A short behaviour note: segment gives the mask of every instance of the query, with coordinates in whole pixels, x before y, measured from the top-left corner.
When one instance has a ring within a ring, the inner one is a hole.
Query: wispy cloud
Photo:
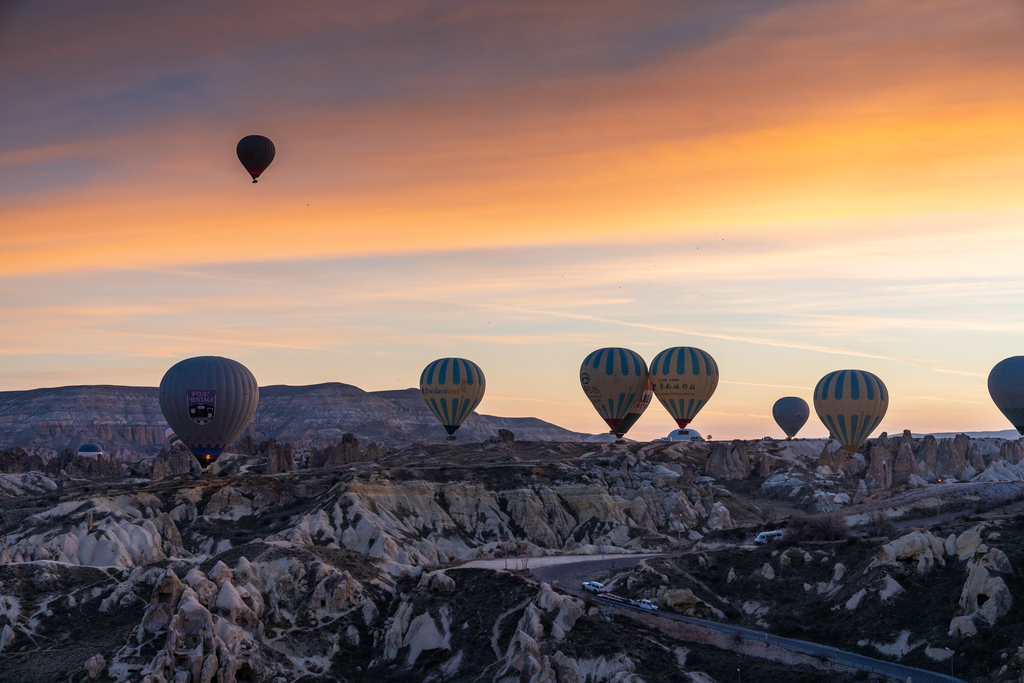
[[[424,363],[440,354],[469,355],[486,366],[493,401],[542,408],[575,429],[597,430],[574,376],[582,353],[595,346],[627,344],[646,355],[672,344],[701,344],[720,360],[724,379],[699,428],[716,433],[761,435],[772,425],[765,412],[780,392],[797,392],[837,365],[856,364],[884,375],[892,396],[891,425],[984,424],[1002,420],[985,398],[983,377],[993,362],[1015,352],[1023,329],[1020,214],[1024,163],[1024,47],[1017,30],[1024,13],[1019,3],[957,0],[794,0],[717,3],[521,2],[306,2],[282,15],[276,3],[228,1],[124,8],[18,3],[0,26],[0,127],[0,208],[1,390],[50,380],[154,383],[171,359],[197,353],[231,353],[269,382],[349,381],[369,389],[411,387]],[[232,152],[235,140],[254,131],[276,140],[279,156],[258,185],[250,184]],[[672,424],[655,406],[638,426],[640,433],[663,434]]]

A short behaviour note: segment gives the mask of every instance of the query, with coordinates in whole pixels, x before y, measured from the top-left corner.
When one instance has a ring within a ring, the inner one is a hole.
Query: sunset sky
[[[541,418],[586,433],[605,429],[578,385],[579,363],[595,347],[626,345],[649,361],[665,347],[693,344],[711,353],[719,364],[722,383],[692,426],[717,438],[779,435],[770,407],[782,395],[810,398],[815,381],[833,369],[858,368],[882,377],[892,398],[880,430],[949,431],[1010,429],[987,395],[986,376],[995,362],[1024,350],[1024,1],[893,0],[637,2],[246,2],[0,2],[0,391],[75,384],[155,385],[173,362],[194,355],[225,355],[247,364],[262,385],[341,381],[369,390],[416,387],[422,366],[441,356],[465,356],[482,366],[489,386],[480,413]],[[275,141],[278,158],[254,186],[234,155],[237,139],[255,132]],[[675,424],[656,403],[629,435],[641,439],[664,436]],[[828,434],[813,416],[801,436]]]

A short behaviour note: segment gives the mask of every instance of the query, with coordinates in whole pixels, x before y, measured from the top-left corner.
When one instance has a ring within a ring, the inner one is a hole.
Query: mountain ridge
[[[155,454],[165,443],[166,422],[159,408],[158,388],[115,385],[75,385],[71,386],[0,392],[0,448],[20,446],[47,459],[67,447],[75,448],[83,442],[95,442],[122,459],[132,460]],[[308,385],[268,385],[260,388],[260,405],[244,435],[260,440],[272,438],[293,444],[299,450],[337,444],[345,433],[351,433],[364,442],[374,442],[384,446],[399,447],[416,442],[441,443],[448,436],[423,401],[418,389],[369,391],[337,381]],[[496,435],[498,429],[509,429],[523,439],[541,441],[575,441],[590,437],[532,417],[514,418],[473,413],[458,432],[461,441],[482,441]]]

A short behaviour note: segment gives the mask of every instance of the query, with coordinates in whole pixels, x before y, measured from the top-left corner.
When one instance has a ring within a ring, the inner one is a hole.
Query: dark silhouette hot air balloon
[[[784,397],[777,400],[773,406],[772,412],[774,419],[787,436],[788,439],[793,439],[809,418],[809,407],[806,401],[798,397]]]
[[[456,441],[455,433],[482,400],[486,387],[485,378],[479,366],[471,361],[460,358],[442,358],[432,362],[422,371],[420,381],[421,393],[427,405],[447,431],[449,441]]]
[[[165,374],[160,384],[159,399],[162,413],[176,436],[184,443],[204,466],[211,463],[240,436],[253,417],[259,401],[259,390],[255,378],[246,367],[234,360],[213,356],[204,356],[184,360],[171,367]]]
[[[646,388],[624,417],[615,431],[619,439],[626,434],[644,413],[650,404],[654,395],[649,381]]]
[[[853,455],[880,423],[887,410],[889,397],[886,387],[878,377],[869,372],[857,370],[839,370],[826,374],[816,385],[813,396],[815,410],[833,438],[846,450]]]
[[[1001,361],[993,367],[988,378],[988,388],[993,402],[1017,430],[1020,434],[1024,435],[1024,356],[1014,356]]]
[[[250,135],[241,139],[236,146],[236,152],[240,162],[253,179],[253,183],[257,183],[257,178],[262,174],[275,158],[276,150],[274,144],[270,139],[260,135]]]

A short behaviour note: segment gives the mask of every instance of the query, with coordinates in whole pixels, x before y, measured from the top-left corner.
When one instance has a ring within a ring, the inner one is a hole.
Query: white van
[[[768,531],[759,533],[754,539],[754,543],[758,545],[763,545],[775,540],[782,539],[784,532],[781,530],[776,530],[774,531]]]
[[[602,591],[604,587],[602,583],[598,582],[590,581],[586,581],[581,584],[583,589],[591,592],[598,593]]]

